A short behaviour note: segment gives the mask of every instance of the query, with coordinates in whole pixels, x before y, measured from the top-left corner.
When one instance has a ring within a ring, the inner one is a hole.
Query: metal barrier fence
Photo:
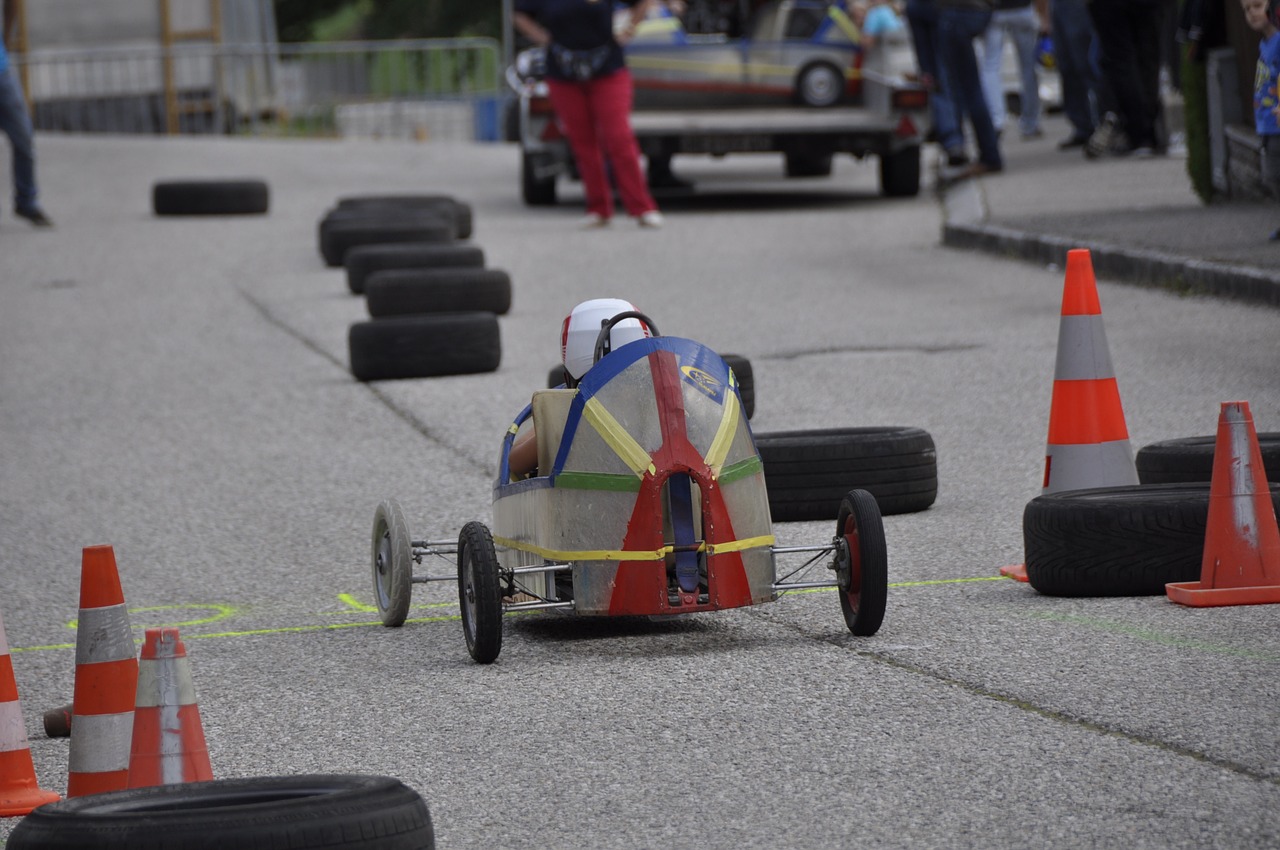
[[[261,45],[179,44],[168,50],[159,46],[41,51],[13,57],[26,92],[36,128],[43,131],[137,133],[208,133],[360,137],[463,141],[500,139],[500,103],[503,90],[499,43],[489,38]]]

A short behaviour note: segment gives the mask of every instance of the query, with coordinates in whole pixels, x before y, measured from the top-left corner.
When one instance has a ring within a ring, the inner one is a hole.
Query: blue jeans
[[[940,67],[940,39],[937,10],[932,0],[907,0],[906,13],[919,70],[930,82],[930,108],[937,140],[943,149],[949,152],[962,152],[964,148],[964,138],[956,117],[955,110]]]
[[[1041,108],[1036,56],[1036,46],[1039,30],[1038,16],[1032,7],[1028,7],[994,11],[990,24],[983,35],[982,81],[993,123],[998,132],[1005,126],[1006,109],[1002,73],[1005,35],[1008,35],[1014,45],[1020,77],[1020,98],[1019,127],[1023,135],[1038,133]]]
[[[14,70],[11,66],[0,73],[0,128],[9,138],[12,148],[12,161],[15,203],[15,210],[32,210],[37,208],[37,190],[35,178],[35,161],[32,123]]]
[[[1051,0],[1051,14],[1055,61],[1060,75],[1064,112],[1073,129],[1073,135],[1083,139],[1091,135],[1100,120],[1099,77],[1094,57],[1095,33],[1085,0]]]
[[[979,159],[982,164],[999,170],[1003,165],[997,136],[982,87],[973,41],[982,35],[990,23],[992,11],[945,6],[939,9],[939,24],[942,50],[941,63],[947,89],[952,95],[958,126],[963,127],[966,113],[974,131],[979,151]]]

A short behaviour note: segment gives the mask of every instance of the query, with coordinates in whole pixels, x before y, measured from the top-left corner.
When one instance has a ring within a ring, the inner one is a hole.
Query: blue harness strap
[[[677,580],[682,591],[694,593],[699,587],[698,554],[693,548],[697,542],[695,530],[690,476],[682,473],[672,475],[668,480],[668,487],[671,521],[676,549],[675,553],[675,566]]]

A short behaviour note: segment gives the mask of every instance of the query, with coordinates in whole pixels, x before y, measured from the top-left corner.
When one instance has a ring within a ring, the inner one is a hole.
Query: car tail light
[[[918,135],[918,130],[914,123],[909,116],[903,115],[894,131],[896,136],[900,138],[909,138]]]
[[[892,98],[892,105],[895,110],[922,110],[928,107],[928,92],[924,89],[902,89],[893,91]]]
[[[534,97],[529,100],[529,113],[532,115],[539,115],[541,116],[554,114],[554,109],[549,98],[541,97]]]

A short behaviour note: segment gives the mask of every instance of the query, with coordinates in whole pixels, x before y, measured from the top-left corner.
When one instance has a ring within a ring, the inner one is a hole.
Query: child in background
[[[1263,36],[1259,48],[1259,57],[1255,72],[1254,97],[1255,129],[1262,143],[1261,174],[1263,182],[1274,195],[1280,196],[1280,94],[1277,90],[1277,84],[1280,80],[1280,35],[1276,23],[1277,6],[1280,0],[1241,0],[1248,26]],[[1280,227],[1270,233],[1271,241],[1280,241]]]
[[[848,5],[849,16],[860,30],[867,47],[875,46],[884,36],[896,33],[905,33],[905,24],[891,3],[886,0],[853,0]]]

